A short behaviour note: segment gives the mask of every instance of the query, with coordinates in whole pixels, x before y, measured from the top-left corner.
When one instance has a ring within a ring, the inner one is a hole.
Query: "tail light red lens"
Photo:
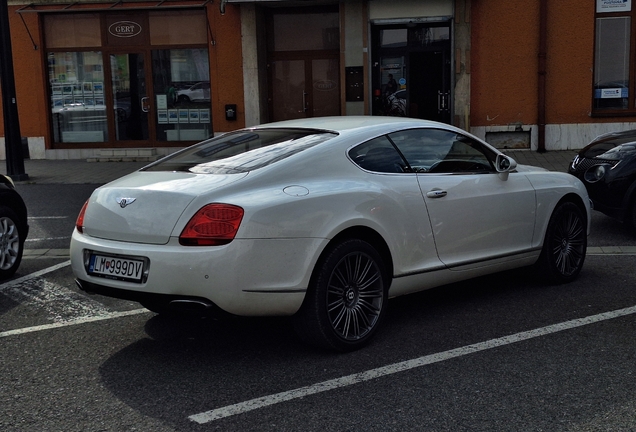
[[[238,230],[244,214],[244,210],[240,207],[227,204],[208,204],[199,210],[190,220],[182,232],[179,238],[180,244],[186,246],[216,246],[230,243],[234,238]]]
[[[84,225],[84,220],[86,211],[88,204],[88,199],[84,204],[77,218],[76,223],[76,228],[78,232],[83,233]]]

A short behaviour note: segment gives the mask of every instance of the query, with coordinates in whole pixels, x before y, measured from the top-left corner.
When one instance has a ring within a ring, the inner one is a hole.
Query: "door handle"
[[[142,97],[141,100],[141,108],[143,112],[149,112],[149,105],[148,100],[149,102],[149,97]]]
[[[438,91],[438,113],[449,110],[449,92],[446,92]]]
[[[430,198],[439,198],[444,197],[447,195],[447,191],[441,190],[433,190],[428,192],[427,192],[426,196]]]
[[[303,93],[303,112],[306,112],[308,110],[306,98],[307,94],[304,90]]]

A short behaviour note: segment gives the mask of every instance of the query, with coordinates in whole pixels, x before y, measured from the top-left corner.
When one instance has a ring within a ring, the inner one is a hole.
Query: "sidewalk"
[[[25,181],[15,183],[27,184],[31,183],[38,184],[104,184],[123,176],[140,168],[150,163],[148,162],[88,162],[85,160],[30,160],[28,159],[24,161],[25,171],[29,178]],[[7,173],[6,161],[0,169],[0,173],[5,174]]]
[[[25,162],[25,173],[29,176],[28,180],[18,183],[53,184],[104,184],[136,170],[148,164],[148,162],[88,162],[84,160],[27,160]],[[514,158],[520,164],[539,166],[552,171],[566,171],[569,164],[576,154],[576,150],[558,151],[551,151],[540,153],[529,150],[506,150],[503,152]],[[6,174],[6,162],[2,161],[0,173]]]

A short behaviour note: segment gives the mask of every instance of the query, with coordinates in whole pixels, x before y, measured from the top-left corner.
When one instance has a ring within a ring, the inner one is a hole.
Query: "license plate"
[[[92,275],[97,276],[128,281],[141,282],[144,269],[144,261],[130,258],[107,256],[96,254],[92,254],[90,258],[88,269],[88,273]]]

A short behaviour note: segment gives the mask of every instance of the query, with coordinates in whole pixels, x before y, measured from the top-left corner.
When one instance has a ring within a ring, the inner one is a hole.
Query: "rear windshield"
[[[336,136],[334,133],[321,131],[302,129],[265,129],[263,130],[249,130],[230,133],[200,143],[169,156],[143,169],[145,171],[180,171],[196,173],[223,174],[243,173],[263,167],[293,155]]]

